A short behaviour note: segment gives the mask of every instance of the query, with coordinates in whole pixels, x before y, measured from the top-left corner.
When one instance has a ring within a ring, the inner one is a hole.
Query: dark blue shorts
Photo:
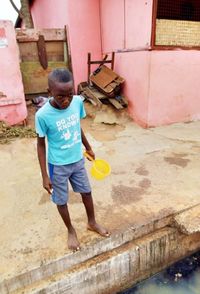
[[[84,160],[85,159],[81,159],[81,160],[75,163],[64,165],[54,165],[49,163],[49,174],[52,184],[53,191],[51,197],[52,195],[52,200],[55,204],[59,205],[63,205],[67,203],[68,201],[68,194],[69,196],[68,187],[68,181],[69,181],[72,187],[74,192],[81,193],[89,193],[91,192],[91,188],[85,167]]]

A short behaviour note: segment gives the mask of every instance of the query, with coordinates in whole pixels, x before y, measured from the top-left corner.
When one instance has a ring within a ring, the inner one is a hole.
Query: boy
[[[95,221],[95,217],[92,197],[90,184],[86,173],[82,151],[82,143],[90,156],[94,159],[95,155],[81,128],[80,119],[86,116],[81,97],[73,95],[73,87],[72,74],[66,69],[55,69],[49,74],[48,81],[49,92],[51,96],[50,100],[36,113],[35,122],[37,135],[37,147],[38,157],[42,175],[43,182],[43,186],[52,197],[52,201],[57,205],[57,208],[68,230],[68,248],[74,251],[79,250],[80,246],[75,229],[71,223],[70,217],[67,204],[68,196],[68,179],[74,191],[80,193],[86,210],[88,221],[88,229],[96,232],[103,236],[109,236],[109,232]],[[45,137],[47,137],[48,145],[48,157],[49,177],[46,166],[46,152]]]

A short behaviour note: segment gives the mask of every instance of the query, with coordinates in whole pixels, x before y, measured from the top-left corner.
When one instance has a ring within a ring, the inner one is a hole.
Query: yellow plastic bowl
[[[93,161],[93,164],[90,170],[91,175],[96,179],[99,180],[103,179],[109,175],[111,171],[111,167],[110,167],[109,163],[102,159],[97,159]]]
[[[102,159],[95,159],[95,160],[86,152],[84,152],[84,156],[92,161],[92,166],[90,170],[91,175],[96,179],[99,180],[101,180],[108,176],[111,172],[111,168],[109,163],[106,161]]]

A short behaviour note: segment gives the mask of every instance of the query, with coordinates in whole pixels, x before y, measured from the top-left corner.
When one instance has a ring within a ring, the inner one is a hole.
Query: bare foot
[[[80,250],[80,244],[78,240],[77,235],[75,230],[71,230],[73,231],[68,231],[68,248],[71,250],[76,251]]]
[[[101,235],[101,236],[108,237],[110,236],[110,232],[108,230],[97,223],[88,223],[87,228],[87,229],[95,232]]]

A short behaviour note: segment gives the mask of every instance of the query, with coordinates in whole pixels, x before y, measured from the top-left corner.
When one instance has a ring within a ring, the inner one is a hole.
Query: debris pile
[[[78,94],[82,96],[96,106],[101,107],[103,102],[105,104],[111,103],[116,109],[122,109],[128,105],[127,100],[125,96],[121,94],[122,86],[125,80],[108,67],[103,64],[105,63],[109,63],[113,64],[113,60],[107,61],[105,57],[102,61],[90,61],[90,54],[88,60],[88,82],[83,82],[78,85]],[[100,63],[99,67],[90,75],[90,64],[94,64],[96,63]],[[114,54],[113,57],[114,60]]]
[[[0,120],[0,144],[5,144],[9,143],[15,138],[33,138],[37,136],[33,128],[21,126],[8,126],[5,122],[1,122]]]

